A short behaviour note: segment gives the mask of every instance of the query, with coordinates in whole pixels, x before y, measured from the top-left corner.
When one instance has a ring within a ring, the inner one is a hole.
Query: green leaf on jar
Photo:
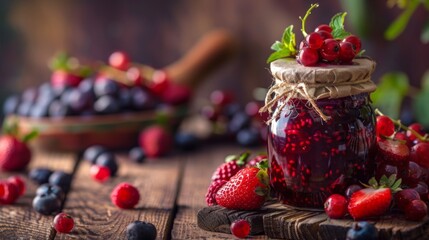
[[[336,14],[332,17],[330,22],[329,25],[332,29],[332,34],[333,38],[338,39],[343,39],[351,34],[345,30],[344,27],[345,16],[348,14],[345,12],[341,12],[343,13],[338,13]]]
[[[399,72],[391,72],[383,75],[379,84],[376,91],[370,95],[375,107],[380,109],[384,113],[390,117],[395,119],[399,119],[401,104],[409,89],[409,80],[406,74]]]

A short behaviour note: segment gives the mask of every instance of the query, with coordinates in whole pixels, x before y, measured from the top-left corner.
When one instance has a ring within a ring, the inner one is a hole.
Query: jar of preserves
[[[305,67],[299,64],[293,59],[281,59],[271,63],[271,71],[274,78],[274,83],[267,95],[265,110],[271,110],[271,119],[269,123],[268,149],[270,182],[274,193],[284,203],[295,207],[310,208],[322,208],[327,197],[334,193],[344,193],[345,188],[350,184],[367,181],[373,174],[375,165],[373,156],[375,140],[375,115],[370,103],[369,93],[375,90],[375,84],[370,80],[376,64],[371,60],[366,58],[356,58],[351,65],[329,65],[313,67]]]

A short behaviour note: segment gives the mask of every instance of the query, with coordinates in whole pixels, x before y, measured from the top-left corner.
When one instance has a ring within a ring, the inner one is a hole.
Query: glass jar
[[[315,110],[310,106],[306,100],[294,98],[289,100],[281,111],[279,116],[270,123],[268,141],[269,168],[270,180],[273,191],[282,202],[291,206],[307,208],[322,208],[325,201],[331,194],[336,193],[344,194],[345,188],[351,184],[361,182],[366,182],[373,174],[375,168],[373,159],[375,138],[375,115],[371,106],[368,93],[361,93],[353,96],[333,99],[326,98],[316,101],[317,105],[326,115],[332,117],[327,122],[323,121]],[[283,104],[280,99],[278,105]]]

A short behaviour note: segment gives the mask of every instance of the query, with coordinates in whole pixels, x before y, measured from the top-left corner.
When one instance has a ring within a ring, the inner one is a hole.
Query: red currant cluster
[[[307,35],[303,41],[302,40],[299,46],[299,52],[297,56],[297,61],[305,66],[315,66],[318,62],[323,62],[345,64],[349,64],[360,51],[361,49],[361,41],[356,35],[350,35],[342,39],[334,39],[332,35],[332,28],[326,24],[322,24],[315,29],[315,31]]]

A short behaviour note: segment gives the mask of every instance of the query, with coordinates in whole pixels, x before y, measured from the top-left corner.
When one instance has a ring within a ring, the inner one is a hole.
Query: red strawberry
[[[7,171],[11,171],[22,170],[27,166],[31,159],[31,152],[27,145],[13,136],[8,135],[4,135],[0,137],[0,169]]]
[[[349,201],[348,210],[351,216],[356,220],[360,220],[383,215],[389,208],[391,204],[392,198],[392,193],[394,193],[400,189],[401,179],[396,181],[396,175],[394,174],[387,178],[384,174],[380,180],[380,186],[374,178],[369,181],[370,186],[366,185],[368,187],[353,193]]]
[[[383,139],[377,142],[378,149],[379,151],[386,160],[391,161],[397,163],[402,163],[405,161],[407,161],[410,155],[410,151],[409,147],[405,144],[399,141],[388,139]]]
[[[63,70],[56,70],[52,72],[51,79],[51,84],[54,88],[65,87],[77,87],[83,78],[82,77],[68,72]]]
[[[212,206],[217,204],[215,197],[217,192],[227,181],[223,180],[218,180],[211,182],[211,183],[208,189],[205,198],[206,196],[206,203],[209,205],[207,206]]]
[[[143,130],[140,134],[139,138],[139,142],[141,147],[145,152],[148,157],[158,157],[164,155],[170,151],[172,147],[172,136],[162,127],[158,125],[154,125],[147,128]]]
[[[215,197],[217,203],[222,206],[229,209],[240,210],[255,210],[260,208],[264,203],[269,190],[268,185],[269,180],[268,179],[267,170],[261,169],[254,167],[250,167],[241,170],[226,183],[223,187],[219,189]]]
[[[234,155],[230,155],[225,158],[225,163],[221,164],[215,171],[212,176],[212,181],[223,180],[227,181],[233,176],[240,170],[243,168],[246,163],[249,153],[244,153],[238,156]]]
[[[246,164],[247,167],[251,166],[256,167],[258,163],[262,161],[262,160],[266,160],[268,158],[266,154],[260,154],[256,156],[252,159]]]

